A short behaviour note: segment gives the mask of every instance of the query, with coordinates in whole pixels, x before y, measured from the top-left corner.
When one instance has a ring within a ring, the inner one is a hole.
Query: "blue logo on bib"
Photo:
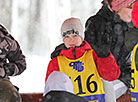
[[[69,67],[74,67],[72,68],[79,72],[82,72],[84,70],[84,66],[83,65],[85,64],[79,61],[75,61],[77,62],[73,62],[69,63]]]

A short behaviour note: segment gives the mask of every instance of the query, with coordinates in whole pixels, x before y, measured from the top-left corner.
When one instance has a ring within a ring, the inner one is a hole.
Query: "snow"
[[[27,65],[27,69],[20,75],[15,77],[11,77],[11,80],[14,86],[15,84],[18,88],[19,86],[19,92],[22,93],[30,93],[34,92],[39,93],[43,92],[44,88],[45,78],[47,66],[50,59],[47,59],[51,57],[42,57],[34,55],[30,56],[28,56],[26,57]]]

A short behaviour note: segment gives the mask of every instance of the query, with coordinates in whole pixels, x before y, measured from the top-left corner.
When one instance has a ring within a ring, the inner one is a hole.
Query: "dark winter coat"
[[[4,77],[0,77],[0,81],[2,79],[8,79],[8,76],[15,76],[21,74],[26,68],[26,62],[25,57],[22,52],[18,43],[9,33],[4,26],[0,24],[0,68],[3,68],[5,71],[5,75]]]
[[[128,30],[125,35],[126,35],[125,40],[125,44],[129,52],[132,51],[133,48],[136,43],[138,43],[138,29],[135,27],[134,26],[132,22],[129,24]]]
[[[131,66],[130,68],[131,63],[128,60],[129,51],[127,49],[124,42],[125,40],[125,33],[128,29],[127,23],[126,23],[120,19],[119,15],[114,13],[109,10],[106,4],[103,5],[103,6],[96,15],[90,17],[87,21],[85,27],[86,27],[85,32],[85,40],[92,46],[94,50],[99,50],[98,47],[101,46],[97,43],[99,40],[104,43],[110,43],[110,50],[115,58],[120,68],[122,73],[121,74],[120,78],[121,78],[125,78],[126,76],[123,75],[128,75],[128,77],[127,77],[129,80],[125,80],[123,79],[123,81],[127,86],[129,86],[128,83],[130,83],[130,75]],[[105,30],[100,31],[101,25],[103,30],[104,29]],[[105,52],[107,48],[105,46]]]
[[[132,23],[131,24],[130,22],[131,26],[129,26],[127,33],[126,31],[125,44],[129,52],[131,52],[136,44],[138,43],[138,29],[135,27],[134,27]],[[137,52],[135,57],[136,57],[135,61],[137,62],[135,63],[137,67],[138,63],[138,54]],[[131,72],[132,72],[132,71],[131,70]]]
[[[92,52],[93,58],[97,68],[99,75],[104,79],[110,81],[116,80],[119,76],[120,74],[120,70],[117,64],[115,59],[114,58],[110,52],[110,55],[107,57],[103,58],[99,58],[95,52],[94,49]],[[88,43],[86,42],[88,41],[83,41],[83,43],[78,47],[72,47],[68,49],[66,48],[62,49],[64,48],[61,49],[59,55],[57,56],[63,55],[68,58],[71,59],[77,59],[81,57],[85,52],[85,51],[89,50],[93,50],[92,49]],[[49,63],[47,70],[46,79],[44,80],[47,80],[48,76],[54,71],[60,71],[58,63],[57,57],[54,57]]]

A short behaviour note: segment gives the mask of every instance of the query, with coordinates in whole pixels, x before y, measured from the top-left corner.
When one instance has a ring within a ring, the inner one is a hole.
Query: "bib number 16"
[[[88,78],[86,82],[86,86],[87,90],[91,93],[95,93],[97,91],[98,87],[97,83],[94,81],[90,81],[90,80],[94,75],[95,74],[91,74]],[[86,92],[83,91],[82,84],[81,76],[80,75],[78,76],[77,77],[74,81],[74,82],[78,82],[78,83],[79,93],[78,91],[77,95],[81,94],[85,94]],[[92,88],[90,87],[93,83],[94,89],[90,89]]]

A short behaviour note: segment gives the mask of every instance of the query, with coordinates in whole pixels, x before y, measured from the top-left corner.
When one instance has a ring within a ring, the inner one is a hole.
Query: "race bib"
[[[81,96],[88,100],[90,102],[104,102],[105,99],[103,98],[105,97],[103,89],[103,85],[102,80],[101,80],[98,72],[94,61],[93,58],[92,54],[92,50],[88,50],[90,51],[86,51],[84,55],[82,57],[75,60],[71,60],[67,58],[64,56],[58,56],[58,61],[60,69],[60,71],[65,73],[65,74],[69,76],[69,77],[72,81],[73,85],[74,93],[75,94],[79,96]]]

